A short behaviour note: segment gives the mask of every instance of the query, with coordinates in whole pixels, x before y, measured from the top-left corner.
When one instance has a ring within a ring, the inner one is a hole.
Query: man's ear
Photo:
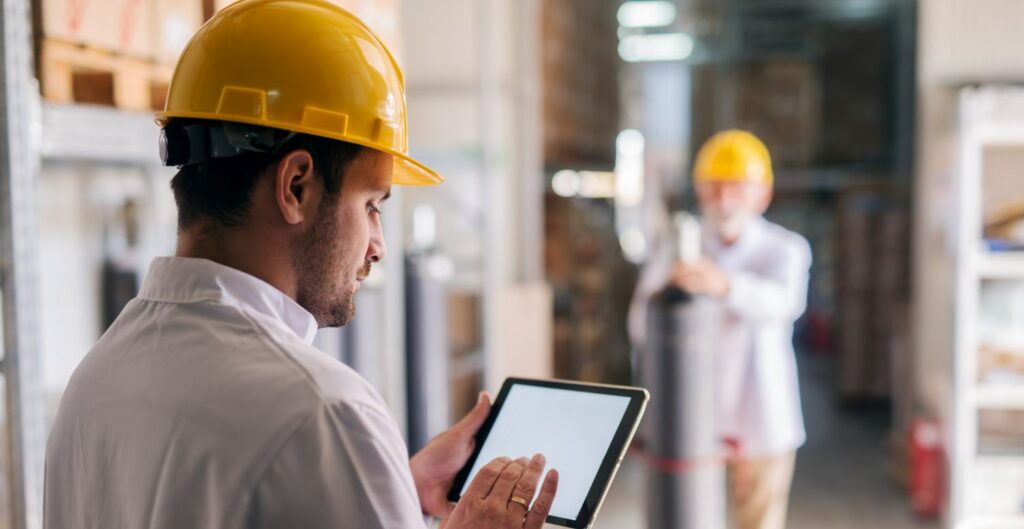
[[[274,194],[277,205],[285,222],[289,224],[298,224],[313,217],[318,207],[322,192],[318,180],[315,176],[315,170],[312,157],[308,151],[300,149],[289,153],[277,163],[274,178]]]

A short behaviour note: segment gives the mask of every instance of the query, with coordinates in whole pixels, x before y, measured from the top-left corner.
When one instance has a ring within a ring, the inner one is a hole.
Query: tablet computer
[[[496,457],[527,458],[538,452],[546,457],[548,467],[559,471],[559,487],[546,522],[572,528],[589,528],[593,522],[625,453],[636,431],[649,398],[648,391],[638,388],[589,384],[570,382],[509,378],[504,383],[485,422],[476,435],[476,449],[457,477],[447,499],[456,503],[481,468]]]

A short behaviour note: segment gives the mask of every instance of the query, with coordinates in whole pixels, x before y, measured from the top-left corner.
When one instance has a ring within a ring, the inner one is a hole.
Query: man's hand
[[[447,500],[447,494],[453,484],[455,476],[467,462],[475,447],[474,436],[484,422],[490,411],[491,403],[486,393],[481,393],[476,406],[458,423],[432,440],[410,460],[410,467],[424,514],[442,518],[448,516],[454,508]]]
[[[558,473],[554,470],[549,471],[532,506],[523,505],[532,500],[545,465],[545,458],[538,453],[530,461],[523,458],[513,461],[506,458],[499,458],[491,462],[480,470],[462,497],[451,516],[442,522],[441,529],[541,529],[551,508],[557,489]]]
[[[718,298],[723,298],[727,296],[730,290],[730,284],[728,276],[713,262],[704,258],[694,263],[677,262],[673,270],[671,283],[683,291],[693,294],[703,294]]]

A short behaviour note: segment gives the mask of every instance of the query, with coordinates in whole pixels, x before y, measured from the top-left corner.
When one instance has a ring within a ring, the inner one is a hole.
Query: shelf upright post
[[[38,144],[40,107],[38,84],[33,75],[30,0],[3,0],[0,15],[3,34],[0,40],[0,185],[0,285],[2,305],[4,408],[3,433],[7,507],[10,527],[14,529],[38,529],[42,524],[43,461],[46,433],[39,356],[38,297],[34,185],[40,162]]]
[[[950,499],[949,518],[955,528],[966,515],[966,487],[971,478],[969,468],[974,459],[977,426],[973,408],[974,385],[976,364],[976,324],[979,289],[976,261],[979,244],[980,193],[982,174],[981,150],[972,116],[972,92],[964,91],[960,98],[959,173],[957,194],[956,251],[955,264],[956,270],[955,321],[953,389],[951,406],[954,420],[946,426],[952,430],[948,438],[952,440],[950,454]]]

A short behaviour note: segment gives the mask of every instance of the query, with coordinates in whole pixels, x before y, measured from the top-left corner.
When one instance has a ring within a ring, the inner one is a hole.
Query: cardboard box
[[[401,42],[400,35],[400,23],[399,14],[400,8],[397,0],[328,0],[333,3],[353,13],[369,26],[385,43],[389,49],[396,57],[400,57]],[[214,0],[214,7],[217,12],[239,0]]]
[[[171,68],[154,65],[149,59],[132,57],[54,39],[46,39],[40,44],[38,57],[42,94],[47,100],[62,103],[79,103],[115,106],[126,110],[145,111],[162,108],[166,95],[166,84],[171,74]]]
[[[480,298],[477,294],[453,292],[448,295],[448,332],[452,355],[458,357],[482,348],[482,337],[480,332],[481,322],[481,315]]]
[[[157,62],[168,64],[175,64],[181,52],[192,37],[198,30],[204,21],[203,0],[148,0],[154,3],[154,15],[152,19],[153,53]]]
[[[553,0],[541,4],[542,78],[545,162],[552,166],[569,166],[611,169],[614,164],[614,142],[619,130],[619,88],[617,83],[605,81],[618,78],[619,59],[615,50],[616,36],[615,13],[620,2],[601,0],[578,2],[570,0]]]
[[[152,18],[154,14],[154,2],[150,0],[42,0],[36,5],[40,10],[40,15],[43,37],[105,50],[132,57],[147,58],[152,57],[153,47],[151,31]]]
[[[798,167],[812,165],[818,144],[821,115],[820,93],[814,65],[810,62],[787,60],[774,60],[743,65],[739,70],[738,121],[741,128],[751,130],[765,141],[772,154],[773,162],[782,167]]]
[[[498,330],[496,354],[490,367],[490,379],[485,382],[487,389],[495,391],[506,377],[515,376],[533,378],[552,378],[554,365],[552,352],[553,334],[552,316],[553,312],[553,294],[550,286],[543,282],[519,284],[505,287],[500,293],[498,306],[500,326]]]
[[[450,417],[457,420],[461,418],[475,406],[479,393],[482,389],[483,383],[482,378],[480,373],[473,373],[454,378],[451,383],[451,388]],[[493,400],[497,395],[491,394]]]

